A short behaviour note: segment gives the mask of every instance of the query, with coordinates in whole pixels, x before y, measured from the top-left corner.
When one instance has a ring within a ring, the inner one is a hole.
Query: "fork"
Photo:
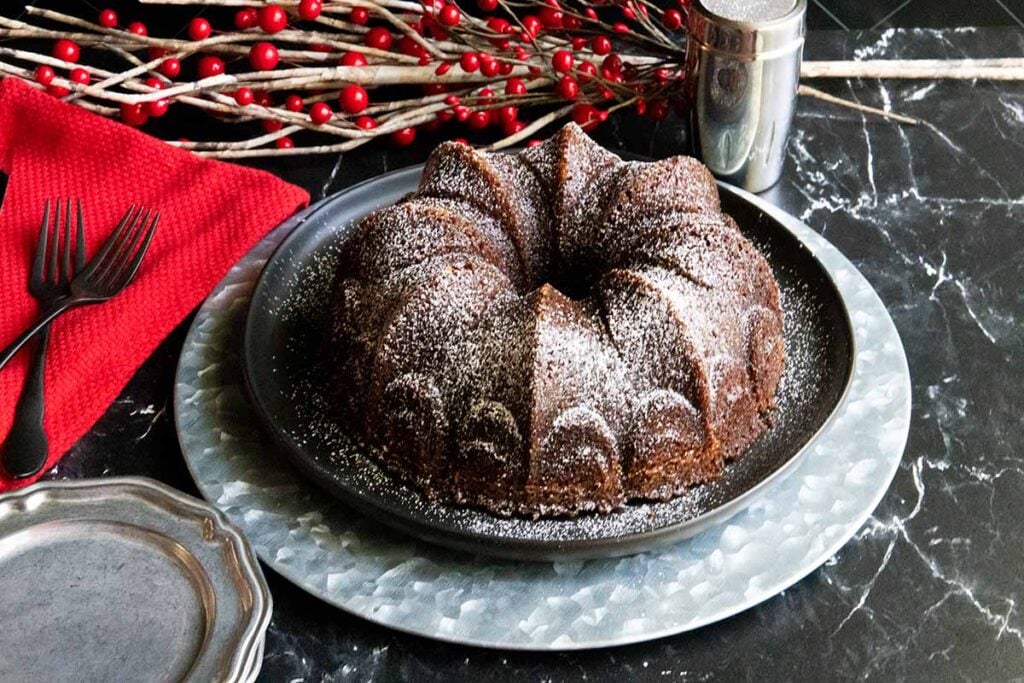
[[[44,308],[35,322],[6,348],[0,352],[0,369],[2,369],[24,344],[43,329],[58,316],[70,309],[85,305],[105,302],[118,294],[132,282],[151,243],[159,221],[160,213],[132,206],[122,219],[113,233],[100,250],[70,282],[68,296],[57,300]],[[27,471],[27,466],[15,448],[5,452],[4,467],[15,476],[14,470]],[[35,471],[42,467],[41,462]]]
[[[70,294],[42,311],[34,323],[0,353],[0,369],[2,369],[24,344],[38,333],[47,323],[68,310],[85,305],[102,303],[114,297],[132,282],[150,245],[159,221],[160,213],[132,205],[100,250],[74,278],[70,284]]]
[[[70,293],[70,282],[85,265],[85,241],[81,202],[76,201],[75,244],[74,265],[71,256],[72,206],[68,198],[64,203],[64,215],[63,230],[61,224],[61,201],[55,201],[52,228],[50,224],[51,202],[47,200],[37,242],[36,252],[29,280],[29,292],[42,309],[49,308]],[[45,359],[50,333],[50,323],[46,323],[39,333],[28,373],[16,406],[14,418],[9,433],[0,448],[0,460],[9,476],[20,478],[35,474],[45,463],[48,445],[43,427],[44,405],[43,387]]]

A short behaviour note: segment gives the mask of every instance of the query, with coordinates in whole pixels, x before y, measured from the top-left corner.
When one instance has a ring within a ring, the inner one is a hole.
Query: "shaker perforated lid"
[[[775,54],[792,50],[802,45],[804,33],[804,20],[806,12],[806,0],[694,0],[688,20],[690,37],[706,48],[746,58],[768,58]]]

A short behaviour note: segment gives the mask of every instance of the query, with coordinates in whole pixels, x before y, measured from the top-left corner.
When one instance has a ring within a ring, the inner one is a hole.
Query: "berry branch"
[[[233,26],[215,27],[201,16],[188,23],[188,38],[151,36],[142,21],[121,22],[112,10],[102,10],[94,21],[50,10],[27,7],[28,22],[0,17],[0,39],[53,41],[50,55],[0,45],[0,73],[21,78],[59,98],[138,127],[184,104],[241,126],[259,125],[263,130],[239,140],[170,142],[205,155],[227,158],[340,152],[386,135],[397,145],[411,144],[418,130],[460,125],[481,136],[496,130],[495,149],[518,143],[568,115],[589,130],[606,119],[610,112],[630,105],[653,120],[667,117],[673,104],[685,107],[682,73],[684,7],[662,13],[646,0],[576,0],[570,9],[556,0],[479,0],[472,15],[451,0],[280,0],[141,0],[145,4],[236,7]],[[111,54],[124,66],[110,70]],[[661,15],[661,28],[651,17]]]

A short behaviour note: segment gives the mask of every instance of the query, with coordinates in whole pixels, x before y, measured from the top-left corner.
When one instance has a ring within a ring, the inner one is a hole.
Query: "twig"
[[[806,85],[801,84],[798,88],[798,94],[803,95],[859,111],[879,116],[886,119],[910,125],[918,125],[920,120],[907,116],[872,107],[838,97]]]
[[[1024,59],[1020,58],[999,59],[923,60],[805,61],[801,68],[801,79],[829,78],[913,79],[1024,80]]]

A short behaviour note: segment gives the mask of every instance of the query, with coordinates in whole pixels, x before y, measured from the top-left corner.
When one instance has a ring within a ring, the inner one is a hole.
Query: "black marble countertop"
[[[390,631],[326,606],[267,570],[275,602],[261,678],[268,681],[413,680],[674,680],[861,677],[1002,679],[1024,675],[1024,481],[1022,409],[1024,405],[1024,176],[1024,84],[947,81],[834,81],[815,84],[837,95],[922,118],[928,124],[908,128],[808,98],[800,101],[783,180],[765,196],[821,232],[856,264],[877,289],[896,322],[908,354],[913,382],[913,423],[904,459],[891,489],[864,528],[824,566],[788,590],[754,609],[694,633],[614,649],[547,655],[482,650],[439,643]],[[58,478],[133,474],[151,476],[195,493],[181,459],[170,414],[172,380],[187,321],[153,355],[102,419],[49,476]],[[1017,56],[1024,54],[1024,30],[984,29],[811,33],[806,54],[810,59]],[[315,199],[385,171],[424,160],[433,142],[424,139],[407,151],[374,146],[341,157],[262,163],[263,167],[308,188]],[[678,123],[667,122],[652,130],[623,121],[606,124],[601,141],[643,154],[670,153]]]

